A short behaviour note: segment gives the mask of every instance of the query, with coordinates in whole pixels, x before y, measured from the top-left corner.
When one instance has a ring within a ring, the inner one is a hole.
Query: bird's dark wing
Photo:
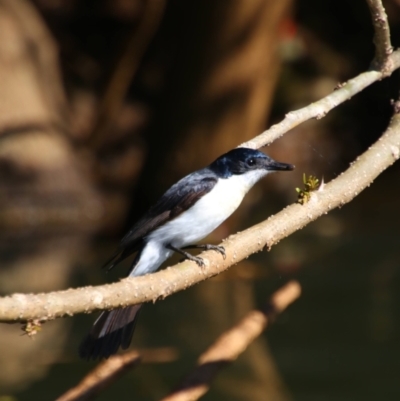
[[[204,169],[185,177],[172,186],[160,199],[154,206],[150,208],[143,218],[138,221],[120,242],[120,248],[122,252],[129,249],[131,253],[137,250],[142,243],[143,238],[169,220],[178,216],[183,212],[195,204],[198,200],[212,189],[217,182],[217,177],[207,170]]]

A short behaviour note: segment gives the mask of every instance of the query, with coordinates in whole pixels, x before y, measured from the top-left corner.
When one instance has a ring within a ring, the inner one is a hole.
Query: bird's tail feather
[[[94,324],[90,332],[80,345],[79,352],[81,357],[88,360],[92,359],[107,358],[118,351],[118,347],[125,349],[129,347],[134,331],[138,314],[143,304],[135,305],[103,312],[101,314]]]
[[[102,266],[102,269],[108,271],[112,270],[115,266],[128,257],[133,253],[137,251],[139,251],[135,257],[135,258],[132,263],[133,268],[137,263],[140,257],[141,251],[139,246],[134,246],[136,247],[127,248],[118,250],[117,252],[113,254],[111,258]]]
[[[124,250],[120,250],[115,253],[112,256],[102,267],[103,270],[109,271],[113,269],[116,265],[124,259],[127,255],[124,254]]]

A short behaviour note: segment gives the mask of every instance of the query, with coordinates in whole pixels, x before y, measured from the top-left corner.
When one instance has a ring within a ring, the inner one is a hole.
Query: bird
[[[200,266],[204,266],[203,259],[189,253],[185,249],[197,248],[217,251],[225,258],[225,249],[221,246],[206,244],[197,244],[224,221],[237,209],[247,192],[264,176],[274,171],[289,171],[294,169],[293,165],[276,161],[261,151],[244,147],[240,147],[229,151],[218,158],[209,165],[184,177],[169,188],[161,197],[127,233],[122,239],[116,252],[104,267],[110,270],[123,260],[135,253],[129,277],[136,277],[154,272],[175,252],[196,263]],[[102,312],[79,347],[79,355],[85,360],[107,358],[118,352],[119,348],[125,349],[130,346],[138,315],[142,304],[138,304]]]

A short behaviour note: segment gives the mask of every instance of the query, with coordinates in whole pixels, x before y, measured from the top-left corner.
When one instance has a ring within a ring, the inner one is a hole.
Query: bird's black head
[[[263,170],[268,172],[279,171],[287,171],[295,169],[293,165],[279,162],[276,161],[260,151],[248,148],[236,148],[221,156],[217,159],[209,166],[216,174],[222,178],[227,178],[233,175],[238,175],[246,173],[253,170]]]

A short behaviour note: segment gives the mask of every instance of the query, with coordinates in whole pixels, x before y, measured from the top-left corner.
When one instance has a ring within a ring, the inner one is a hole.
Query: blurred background
[[[330,93],[340,83],[368,69],[374,53],[370,17],[365,0],[233,0],[227,1],[191,0],[0,0],[0,294],[49,291],[118,280],[126,274],[130,261],[107,275],[100,268],[129,226],[178,178],[213,161],[216,157],[256,135],[294,109],[300,108]],[[104,392],[98,400],[155,400],[166,394],[193,365],[198,355],[220,335],[253,308],[262,307],[270,294],[291,278],[298,278],[304,290],[300,299],[231,366],[218,376],[205,400],[264,401],[311,400],[400,400],[400,336],[399,164],[382,174],[373,185],[343,209],[335,210],[279,244],[270,251],[261,252],[215,278],[144,308],[131,346],[142,353],[144,362]],[[301,187],[303,172],[330,181],[383,133],[391,114],[390,100],[397,98],[400,85],[397,71],[392,77],[373,85],[323,118],[302,124],[265,150],[277,160],[296,164],[296,172],[267,177],[252,190],[239,210],[207,239],[214,243],[269,216],[296,199],[295,187]],[[0,401],[52,400],[74,385],[95,365],[78,359],[77,346],[95,319],[93,315],[82,315],[47,323],[33,340],[22,333],[20,324],[0,324]],[[400,0],[385,1],[395,47],[400,39]]]

